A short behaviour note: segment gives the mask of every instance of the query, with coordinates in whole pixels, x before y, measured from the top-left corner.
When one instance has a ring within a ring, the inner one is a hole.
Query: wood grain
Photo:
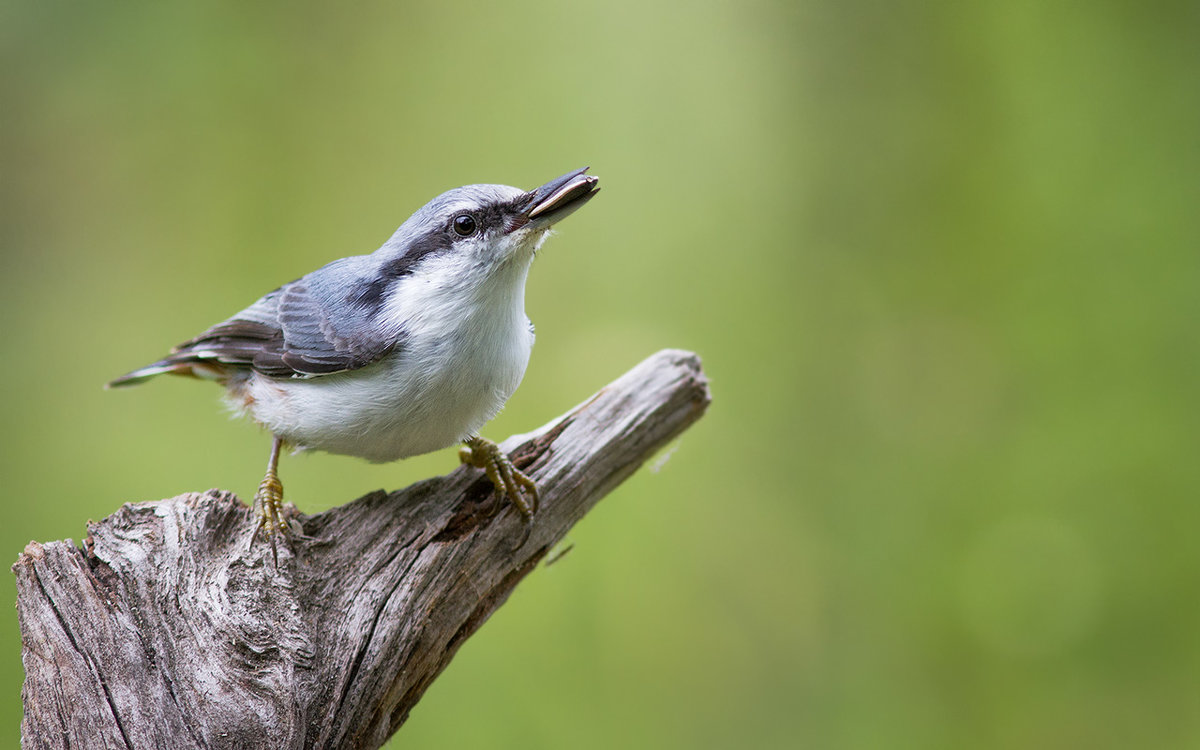
[[[299,533],[279,549],[279,568],[272,566],[268,544],[251,542],[256,517],[236,496],[220,490],[125,506],[101,522],[90,524],[82,550],[68,541],[30,544],[14,565],[25,670],[23,744],[24,748],[378,748],[402,725],[413,707],[465,640],[503,603],[516,585],[595,503],[701,416],[711,400],[699,359],[690,352],[666,350],[653,355],[564,416],[527,435],[512,437],[502,446],[539,485],[543,502],[527,538],[521,517],[496,497],[481,471],[466,467],[389,494],[379,491],[314,516],[292,515]]]

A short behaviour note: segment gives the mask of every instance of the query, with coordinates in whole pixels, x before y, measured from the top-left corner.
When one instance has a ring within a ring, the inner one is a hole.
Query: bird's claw
[[[522,543],[528,538],[534,516],[538,510],[539,498],[537,488],[532,479],[516,468],[495,442],[479,437],[470,439],[460,448],[459,455],[461,462],[484,470],[489,479],[498,492],[506,497],[523,517],[526,523],[526,531]]]
[[[290,529],[283,514],[283,487],[277,476],[269,473],[260,484],[254,498],[254,503],[259,520],[251,540],[252,545],[260,532],[269,540],[275,565],[278,568],[277,535],[286,536]]]

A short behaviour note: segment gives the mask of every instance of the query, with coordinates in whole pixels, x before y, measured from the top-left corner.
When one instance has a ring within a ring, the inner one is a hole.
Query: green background
[[[177,379],[115,393],[100,386],[289,280],[340,256],[370,251],[430,196],[463,183],[499,182],[528,188],[587,164],[605,188],[548,243],[531,273],[527,307],[540,336],[523,386],[485,433],[497,439],[547,422],[659,347],[697,350],[711,378],[715,403],[658,471],[641,471],[575,529],[567,557],[531,575],[434,684],[392,746],[552,748],[1194,747],[1200,745],[1200,460],[1200,346],[1200,6],[1193,2],[719,2],[248,4],[5,2],[0,7],[0,314],[4,373],[0,553],[12,562],[28,541],[72,538],[122,504],[222,486],[249,498],[261,476],[270,441],[256,426],[227,419],[213,386]],[[282,460],[288,497],[308,512],[453,469],[457,458],[449,451],[382,467],[326,454]],[[0,746],[17,747],[21,672],[16,614],[0,619]],[[14,600],[12,576],[3,576],[0,600]]]

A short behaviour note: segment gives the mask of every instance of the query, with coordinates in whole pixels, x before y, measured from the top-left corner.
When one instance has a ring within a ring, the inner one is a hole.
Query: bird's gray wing
[[[397,346],[397,338],[372,324],[378,305],[362,304],[373,288],[370,277],[362,267],[365,256],[343,259],[275,290],[233,317],[174,348],[163,363],[210,362],[251,368],[272,377],[316,376],[357,369],[375,362]]]

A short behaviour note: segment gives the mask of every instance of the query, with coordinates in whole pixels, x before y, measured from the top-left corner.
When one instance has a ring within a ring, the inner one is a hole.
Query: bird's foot
[[[526,539],[537,511],[539,499],[536,484],[526,475],[514,466],[508,456],[504,454],[496,443],[481,437],[475,437],[466,441],[459,451],[460,462],[483,469],[497,491],[508,499],[523,517],[526,523]]]
[[[278,568],[277,535],[288,535],[289,527],[283,513],[283,487],[277,475],[270,471],[261,482],[255,495],[254,503],[259,519],[257,526],[251,540],[252,545],[261,531],[270,542],[274,564]]]

